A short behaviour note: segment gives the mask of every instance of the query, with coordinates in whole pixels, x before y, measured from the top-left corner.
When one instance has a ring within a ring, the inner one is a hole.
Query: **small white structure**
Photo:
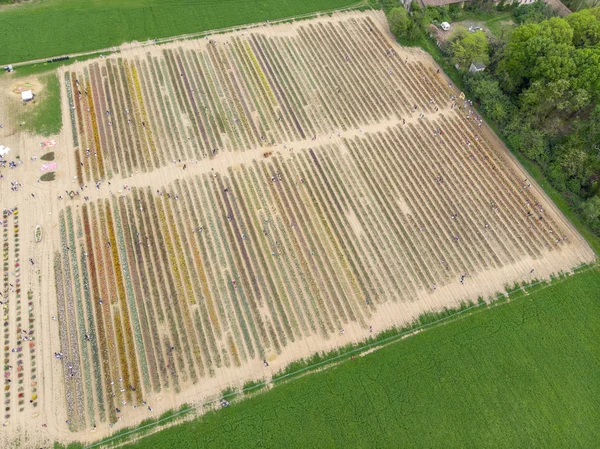
[[[476,73],[485,70],[486,66],[481,62],[474,62],[476,61],[472,62],[469,69],[469,73]]]
[[[27,91],[22,91],[21,94],[22,100],[25,102],[29,101],[33,99],[33,94],[32,90],[25,90]]]
[[[450,24],[447,22],[443,22],[440,24],[440,28],[445,31],[451,30],[450,29]]]
[[[11,149],[8,147],[3,146],[5,145],[0,145],[0,156],[3,156],[9,153]]]

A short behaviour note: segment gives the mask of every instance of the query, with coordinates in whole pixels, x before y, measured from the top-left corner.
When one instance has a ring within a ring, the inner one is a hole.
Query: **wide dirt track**
[[[44,440],[94,440],[172,408],[217,397],[225,387],[270,376],[296,359],[365,339],[389,327],[404,325],[423,313],[494,295],[509,285],[544,277],[595,260],[592,250],[509,154],[425,52],[399,47],[388,33],[383,14],[353,12],[158,46],[123,48],[120,55],[84,62],[60,69],[64,127],[53,148],[57,156],[56,181],[38,184],[32,156],[39,154],[39,139],[21,134],[16,119],[6,119],[0,138],[27,162],[8,172],[24,185],[15,193],[6,180],[1,181],[2,208],[18,210],[3,217],[5,237],[4,294],[8,297],[5,358],[28,382],[8,385],[5,438],[29,435],[28,425],[41,429],[34,442]],[[24,360],[21,332],[20,310],[29,306],[38,366],[31,350]],[[14,276],[31,290],[32,299],[10,287]],[[41,244],[32,239],[37,224],[45,231]],[[19,403],[36,393],[36,406]]]

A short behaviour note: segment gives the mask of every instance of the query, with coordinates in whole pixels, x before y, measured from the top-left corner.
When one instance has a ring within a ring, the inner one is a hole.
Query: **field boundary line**
[[[367,343],[361,346],[294,371],[253,385],[249,387],[240,389],[208,401],[179,410],[166,417],[147,424],[99,441],[83,447],[83,449],[92,449],[112,442],[127,436],[135,434],[149,428],[154,427],[195,410],[218,403],[222,399],[231,399],[244,393],[278,383],[287,379],[292,378],[325,365],[329,365],[343,358],[377,347],[383,347],[417,332],[460,318],[468,312],[478,309],[481,313],[491,306],[500,306],[505,303],[498,303],[502,298],[507,299],[506,303],[510,302],[510,295],[522,290],[525,294],[514,299],[518,300],[529,296],[526,289],[540,285],[544,286],[539,291],[554,285],[579,274],[598,268],[598,262],[593,262],[588,264],[583,264],[566,272],[560,272],[556,277],[551,276],[550,280],[537,280],[510,290],[497,293],[495,299],[489,302],[477,303],[461,309],[438,319],[415,327],[407,327],[398,333],[385,338]]]

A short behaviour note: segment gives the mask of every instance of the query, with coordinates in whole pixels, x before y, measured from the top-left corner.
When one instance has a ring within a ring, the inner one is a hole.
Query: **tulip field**
[[[446,105],[448,101],[447,87],[434,77],[435,70],[419,61],[408,63],[391,49],[389,41],[373,18],[366,16],[360,20],[319,21],[294,28],[295,36],[271,36],[258,32],[239,33],[226,38],[192,41],[186,46],[160,46],[131,58],[110,58],[80,65],[80,70],[66,71],[63,76],[69,101],[79,180],[90,182],[151,171],[180,160],[205,160],[213,158],[221,151],[237,152],[270,147],[278,143],[310,140],[316,136],[406,117],[417,106],[417,112],[435,112],[437,105]]]
[[[14,417],[22,416],[25,411],[30,412],[38,406],[37,373],[35,347],[36,343],[33,293],[29,290],[23,292],[21,281],[21,248],[19,218],[19,211],[17,207],[2,210],[1,226],[3,237],[3,286],[0,297],[0,308],[2,312],[3,344],[3,373],[4,383],[3,420],[9,420]]]
[[[593,259],[593,252],[505,149],[427,55],[421,51],[401,48],[391,38],[380,13],[354,12],[141,49],[68,66],[61,71],[68,137],[73,146],[71,165],[84,192],[62,204],[56,220],[60,242],[53,257],[61,352],[64,357],[62,375],[69,429],[76,431],[117,422],[121,409],[142,406],[158,395],[172,394],[179,403],[195,401],[189,392],[202,392],[204,385],[220,385],[265,376],[296,358],[364,339],[386,327],[404,324],[423,313],[503,290],[506,285],[564,270]]]

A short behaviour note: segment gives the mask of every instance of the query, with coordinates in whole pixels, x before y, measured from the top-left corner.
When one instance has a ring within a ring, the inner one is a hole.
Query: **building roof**
[[[482,62],[474,61],[470,64],[475,67],[475,68],[480,70],[485,68],[487,66]]]
[[[25,101],[27,101],[33,99],[33,93],[31,90],[21,91],[22,100]]]
[[[466,0],[419,0],[423,7],[424,6],[428,6],[435,7],[442,6],[455,3],[461,3],[465,1]]]

